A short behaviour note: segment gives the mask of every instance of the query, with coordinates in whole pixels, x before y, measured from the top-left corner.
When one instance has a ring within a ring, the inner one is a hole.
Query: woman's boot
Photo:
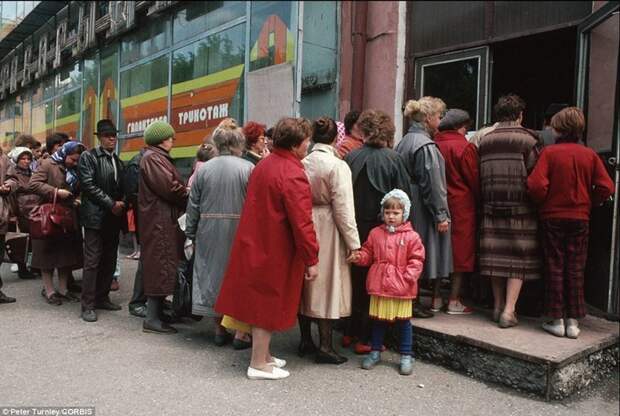
[[[149,296],[147,299],[147,306],[146,317],[143,323],[143,332],[166,334],[172,334],[178,332],[175,328],[164,322],[160,318],[162,310],[163,297],[155,297]]]
[[[298,347],[298,356],[303,357],[308,354],[313,354],[318,350],[312,340],[311,327],[312,320],[308,317],[302,315],[298,315],[298,319],[300,330],[301,335],[301,339],[300,343]]]
[[[318,321],[320,341],[320,347],[316,354],[315,359],[316,363],[334,364],[338,365],[346,362],[347,358],[339,355],[333,348],[332,338],[333,332],[332,324],[331,320],[325,319],[321,319]]]

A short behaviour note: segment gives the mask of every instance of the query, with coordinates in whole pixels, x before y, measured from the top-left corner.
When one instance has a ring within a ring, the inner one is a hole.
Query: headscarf
[[[30,155],[30,156],[32,160],[33,156],[32,152],[29,148],[19,146],[21,147],[16,147],[9,152],[7,156],[16,164],[22,154],[26,153]]]
[[[54,161],[64,166],[66,170],[66,181],[71,191],[71,192],[75,193],[77,190],[77,185],[79,181],[78,175],[74,168],[68,168],[65,164],[65,160],[67,156],[74,152],[77,147],[85,147],[82,143],[75,141],[68,141],[59,148],[51,157]]]
[[[381,209],[381,215],[383,218],[383,212],[384,210],[383,205],[389,198],[394,198],[399,200],[403,206],[403,222],[409,218],[411,206],[411,202],[409,198],[405,192],[399,189],[394,189],[387,193],[382,199],[380,203]],[[392,232],[395,230],[389,230]]]
[[[341,121],[336,121],[337,130],[337,134],[336,143],[333,145],[337,148],[341,145],[345,138],[346,137],[345,126]]]

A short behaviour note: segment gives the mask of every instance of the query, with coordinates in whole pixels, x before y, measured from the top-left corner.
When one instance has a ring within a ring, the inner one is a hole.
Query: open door
[[[586,301],[591,305],[609,314],[618,315],[619,311],[618,305],[619,263],[618,185],[620,173],[618,167],[620,138],[618,129],[619,93],[618,51],[620,26],[618,16],[620,2],[611,0],[587,18],[578,28],[576,82],[576,105],[582,108],[586,116],[586,131],[584,143],[600,155],[616,185],[616,194],[602,206],[593,209],[590,227],[590,241],[585,280],[585,289]]]
[[[416,99],[425,96],[431,96],[440,97],[445,101],[448,108],[458,108],[468,111],[472,120],[475,120],[475,130],[479,129],[488,119],[488,97],[489,73],[488,67],[489,57],[489,47],[482,47],[473,49],[430,56],[415,59],[415,83]]]

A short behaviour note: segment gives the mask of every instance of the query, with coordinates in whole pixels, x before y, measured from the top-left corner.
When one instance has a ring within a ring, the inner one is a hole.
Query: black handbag
[[[12,232],[7,232],[5,239],[5,249],[3,262],[10,263],[27,264],[30,240],[28,233]]]
[[[189,260],[183,259],[179,264],[177,271],[177,277],[173,297],[172,308],[176,317],[188,317],[192,315],[192,286],[193,270],[194,256]]]

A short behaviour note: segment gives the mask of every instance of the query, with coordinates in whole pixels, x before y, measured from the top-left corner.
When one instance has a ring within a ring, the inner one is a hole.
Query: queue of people
[[[555,142],[546,146],[540,135],[521,126],[525,103],[516,95],[501,96],[495,107],[497,123],[466,139],[471,122],[466,110],[448,109],[442,99],[429,97],[408,101],[403,111],[411,126],[395,147],[393,120],[380,110],[351,111],[342,125],[326,116],[311,122],[302,118],[282,118],[273,128],[251,121],[241,128],[234,119],[223,120],[200,147],[189,183],[178,173],[170,153],[176,141],[173,126],[158,120],[144,130],[145,148],[125,166],[116,153],[117,130],[109,119],[97,123],[98,147],[88,150],[78,142],[51,136],[46,145],[51,157],[36,159],[32,147],[20,146],[0,159],[2,214],[13,210],[21,229],[27,230],[41,204],[60,204],[75,214],[75,226],[53,237],[32,239],[32,268],[42,272],[45,300],[52,305],[81,301],[83,321],[97,321],[96,309],[120,310],[109,298],[121,230],[127,231],[125,211],[133,209],[140,254],[129,313],[144,318],[143,331],[169,335],[176,331],[164,309],[175,288],[178,267],[189,239],[193,248],[192,314],[214,320],[216,346],[232,343],[235,349],[253,349],[246,375],[251,379],[280,379],[289,376],[285,360],[271,355],[272,334],[300,324],[299,356],[312,356],[315,362],[338,365],[348,361],[333,344],[333,330],[339,321],[344,330],[342,345],[366,356],[360,365],[369,371],[380,362],[386,330],[393,324],[399,332],[400,374],[411,374],[413,367],[411,318],[429,318],[440,311],[457,316],[474,312],[464,298],[464,280],[477,268],[481,277],[491,280],[494,302],[492,318],[502,329],[519,325],[515,307],[524,281],[545,278],[545,330],[556,336],[578,337],[578,320],[586,316],[583,289],[590,210],[613,194],[614,186],[599,157],[579,142],[585,128],[584,114],[576,107],[563,108],[549,120]],[[73,269],[84,268],[80,298],[71,290]],[[429,312],[417,300],[423,283],[431,289],[431,307]],[[449,295],[444,300],[440,281],[450,279]],[[319,345],[313,342],[311,324],[319,325]],[[5,237],[8,220],[0,217],[0,239]],[[0,304],[15,301],[0,292]],[[58,285],[54,287],[53,270],[58,269]],[[178,220],[185,214],[184,232]]]

